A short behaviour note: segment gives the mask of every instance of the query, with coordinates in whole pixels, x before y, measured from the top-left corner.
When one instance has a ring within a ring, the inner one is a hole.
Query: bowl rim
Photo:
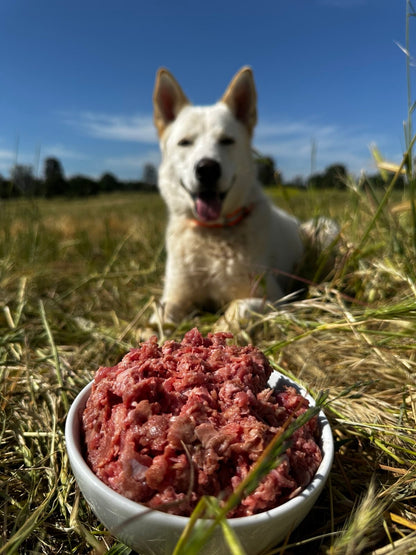
[[[157,513],[168,519],[172,525],[176,523],[184,527],[189,520],[189,516],[176,515],[155,509],[151,509],[145,505],[130,499],[115,491],[98,478],[86,462],[81,450],[81,438],[80,427],[82,413],[89,397],[94,380],[91,380],[76,396],[68,412],[65,427],[65,438],[66,446],[71,465],[86,477],[91,484],[108,496],[114,496],[115,502],[120,503],[133,513]],[[322,410],[317,414],[321,428],[321,448],[323,452],[322,461],[310,483],[293,498],[274,508],[253,515],[231,518],[227,522],[235,529],[254,524],[293,512],[309,498],[317,489],[319,494],[329,475],[333,461],[334,451],[333,437],[328,419]],[[281,381],[295,387],[311,403],[315,404],[313,397],[307,392],[305,388],[274,369],[273,380],[273,387]]]

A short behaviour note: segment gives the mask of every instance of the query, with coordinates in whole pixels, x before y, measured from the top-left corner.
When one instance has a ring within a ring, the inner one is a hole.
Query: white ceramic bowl
[[[94,512],[99,519],[112,534],[141,555],[171,555],[180,536],[189,519],[187,517],[171,515],[160,511],[152,510],[117,493],[107,486],[94,474],[85,461],[82,450],[81,417],[91,390],[92,382],[84,388],[73,402],[68,415],[65,429],[67,450],[72,469],[81,491]],[[311,483],[297,496],[274,509],[251,516],[229,519],[229,523],[248,553],[255,555],[278,544],[301,522],[311,509],[322,490],[329,475],[333,458],[333,439],[329,424],[324,414],[320,411],[319,418],[322,431],[322,439],[323,459]],[[227,554],[228,550],[224,542],[221,530],[218,526],[214,534],[201,552],[201,555]],[[313,399],[301,388],[277,372],[273,372],[270,382],[271,387],[282,381],[294,386],[314,405]]]

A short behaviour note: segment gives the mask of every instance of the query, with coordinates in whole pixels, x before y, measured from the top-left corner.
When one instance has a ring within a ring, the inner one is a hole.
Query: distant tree
[[[324,174],[322,173],[314,173],[309,177],[308,182],[308,187],[310,187],[316,189],[320,189],[324,188]]]
[[[120,184],[116,177],[111,173],[108,172],[103,174],[100,178],[98,183],[98,187],[100,192],[111,192],[116,190],[120,188]]]
[[[384,188],[389,185],[390,182],[394,175],[391,174],[384,178],[380,173],[376,173],[372,175],[367,175],[365,178],[365,184],[373,188]],[[406,187],[406,180],[404,175],[399,175],[396,180],[395,189],[402,190]]]
[[[35,179],[33,174],[33,170],[32,166],[19,164],[15,164],[12,168],[10,174],[11,175],[10,179],[12,186],[16,188],[21,194],[26,195],[32,195],[35,191]]]
[[[292,180],[285,182],[285,185],[291,187],[301,189],[305,189],[306,187],[305,181],[304,180],[302,176],[295,176]]]
[[[8,180],[6,180],[0,173],[0,198],[4,198],[2,199],[8,198],[12,196],[12,192],[10,184]]]
[[[135,191],[133,192],[141,191],[139,192],[144,192],[155,189],[154,188],[154,186],[148,185],[143,182],[144,181],[138,180],[128,180],[123,183],[123,191],[128,192]]]
[[[98,193],[98,182],[86,176],[81,175],[77,175],[70,178],[67,182],[66,195],[74,197],[80,197],[94,195]]]
[[[344,165],[340,164],[334,164],[327,167],[323,173],[316,173],[311,176],[308,181],[308,186],[313,188],[320,189],[326,189],[330,188],[345,189],[347,181],[347,171]]]
[[[365,176],[364,185],[368,185],[372,188],[384,188],[386,183],[385,180],[380,173],[376,173],[374,174]]]
[[[62,166],[59,160],[55,158],[50,157],[45,159],[44,166],[44,194],[49,197],[57,195],[61,195],[65,193],[66,187],[66,183]]]
[[[278,168],[274,173],[274,181],[276,185],[280,187],[284,185],[285,181],[284,182],[284,177],[282,173]]]
[[[275,174],[276,172],[275,167],[275,163],[272,157],[267,156],[263,156],[256,159],[257,171],[257,175],[260,182],[265,186],[275,185]]]
[[[347,181],[347,171],[345,166],[341,164],[333,164],[328,167],[325,172],[325,187],[330,188],[345,189]]]
[[[147,185],[156,186],[157,184],[158,176],[156,167],[152,164],[147,162],[144,166],[143,171],[142,182],[146,184]]]

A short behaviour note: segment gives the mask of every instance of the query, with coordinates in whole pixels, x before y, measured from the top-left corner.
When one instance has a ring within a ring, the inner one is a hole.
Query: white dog
[[[265,195],[256,177],[256,168],[252,153],[251,139],[257,118],[255,86],[251,69],[245,66],[234,77],[220,101],[212,106],[192,106],[174,77],[165,69],[158,70],[154,93],[154,121],[159,134],[162,156],[159,172],[159,188],[168,208],[169,218],[166,234],[167,260],[164,290],[162,300],[163,320],[177,322],[195,310],[218,310],[234,300],[239,300],[242,314],[250,310],[259,310],[265,301],[275,302],[287,292],[288,278],[302,257],[303,249],[299,221],[273,205]],[[334,236],[333,228],[328,235]]]

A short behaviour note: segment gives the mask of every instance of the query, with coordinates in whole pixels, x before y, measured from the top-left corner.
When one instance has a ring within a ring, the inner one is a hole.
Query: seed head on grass
[[[354,509],[344,528],[327,552],[327,555],[359,555],[368,551],[374,544],[382,531],[383,515],[387,505],[386,501],[380,500],[376,493],[375,483],[372,481],[369,485],[368,489],[365,495]]]

